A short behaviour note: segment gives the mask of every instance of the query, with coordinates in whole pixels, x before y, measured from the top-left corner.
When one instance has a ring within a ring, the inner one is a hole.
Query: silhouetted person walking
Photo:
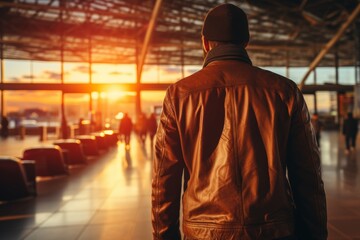
[[[9,122],[6,116],[2,116],[1,123],[1,135],[3,138],[7,138],[9,134]]]
[[[82,118],[80,118],[78,123],[78,127],[79,135],[84,135],[86,132],[84,123],[84,119]]]
[[[133,124],[131,118],[127,115],[129,114],[125,113],[123,118],[121,119],[119,127],[119,131],[120,137],[124,140],[126,149],[127,147],[128,149],[130,145],[130,141],[131,133],[133,128]]]
[[[206,56],[201,70],[171,85],[167,90],[155,140],[155,155],[153,163],[152,196],[152,214],[153,240],[167,239],[180,240],[180,209],[182,209],[182,228],[185,239],[233,240],[248,239],[262,239],[266,240],[283,239],[327,239],[327,222],[326,201],[323,183],[321,176],[319,151],[310,122],[310,116],[303,95],[294,82],[284,77],[254,66],[249,58],[245,49],[249,41],[249,34],[247,16],[241,9],[231,4],[222,4],[210,10],[205,18],[202,31],[203,48]]]
[[[346,148],[345,153],[348,154],[350,150],[354,150],[356,146],[356,139],[358,131],[358,120],[354,118],[352,112],[349,112],[346,119],[344,120],[343,127],[343,134],[345,137]]]
[[[65,139],[69,138],[69,134],[68,125],[66,118],[63,115],[61,122],[61,136],[64,140]]]

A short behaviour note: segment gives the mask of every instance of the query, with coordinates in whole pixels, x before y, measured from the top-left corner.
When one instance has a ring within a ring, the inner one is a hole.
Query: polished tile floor
[[[130,151],[125,151],[124,145],[120,143],[116,147],[105,152],[98,157],[90,159],[89,165],[72,168],[69,176],[64,176],[51,179],[38,179],[38,197],[20,201],[0,204],[0,239],[64,239],[68,240],[75,239],[87,240],[96,239],[146,240],[151,238],[150,206],[151,182],[151,151],[148,143],[143,148],[134,137]],[[321,140],[321,153],[323,169],[323,177],[327,194],[328,210],[329,239],[360,239],[360,180],[358,167],[360,162],[360,149],[349,154],[344,154],[344,145],[342,137],[336,132],[323,132]],[[24,140],[19,140],[12,138],[5,140],[0,140],[0,155],[8,155],[21,156],[23,150],[28,147],[43,144],[48,144],[52,142],[40,143],[36,137],[28,137]]]

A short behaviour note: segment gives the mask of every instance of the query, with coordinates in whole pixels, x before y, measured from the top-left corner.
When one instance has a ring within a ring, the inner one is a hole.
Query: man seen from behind
[[[253,66],[245,49],[249,41],[249,34],[247,16],[240,8],[231,4],[222,4],[210,10],[205,17],[202,32],[203,49],[206,55],[202,69],[194,74],[179,81],[168,88],[163,104],[163,109],[156,136],[152,186],[152,215],[153,239],[181,239],[180,226],[180,206],[182,202],[182,231],[185,239],[227,240],[250,239],[327,239],[327,221],[325,193],[321,173],[319,152],[311,125],[309,113],[302,94],[295,83],[284,77]]]

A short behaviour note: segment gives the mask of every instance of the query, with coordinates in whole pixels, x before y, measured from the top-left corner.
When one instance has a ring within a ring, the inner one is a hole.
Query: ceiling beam
[[[356,7],[348,18],[342,25],[336,34],[329,41],[323,48],[316,57],[311,63],[308,70],[307,71],[304,76],[299,85],[299,88],[302,89],[305,83],[305,82],[310,74],[316,67],[321,61],[323,58],[328,52],[337,42],[351,23],[355,20],[358,15],[360,11],[360,3],[358,3]]]
[[[299,51],[303,52],[305,51],[309,51],[313,52],[314,51],[307,46],[305,46],[290,44],[265,44],[257,43],[251,44],[251,43],[247,46],[247,50],[271,50],[278,51],[276,50],[295,51]],[[31,48],[37,45],[30,43],[28,39],[20,38],[22,39],[14,39],[0,40],[0,43],[8,45],[13,45],[19,48],[22,47],[27,48]],[[172,43],[168,42],[166,43],[152,43],[150,48],[156,48],[177,47],[179,48],[183,45],[180,43]],[[199,50],[199,47],[201,47],[200,43],[195,43],[191,42],[190,44],[184,43],[185,50]],[[134,47],[133,43],[124,44],[126,43],[118,43],[114,42],[106,44],[115,47]],[[75,43],[73,42],[68,42],[69,46],[73,45],[75,46],[77,45],[85,51],[86,50],[82,42]],[[50,46],[45,46],[45,43],[49,44],[49,42],[43,41],[38,43],[44,43],[39,45],[39,49],[47,49],[51,50]],[[100,45],[103,42],[98,41]],[[52,50],[56,50],[55,48]]]
[[[104,83],[106,84],[94,83],[90,84],[86,83],[67,83],[63,84],[59,83],[4,83],[0,85],[0,90],[15,91],[32,91],[36,90],[45,91],[62,91],[66,93],[78,93],[101,92],[105,92],[115,90],[113,89],[124,91],[136,91],[138,86],[134,83]],[[147,83],[143,83],[139,85],[141,91],[166,90],[171,83],[157,83],[153,84]]]
[[[128,19],[136,19],[140,16],[136,16],[136,17],[132,14],[128,14],[111,11],[105,10],[87,10],[83,8],[66,7],[62,7],[52,6],[41,4],[28,4],[12,2],[0,2],[0,7],[8,7],[17,9],[21,9],[39,11],[56,11],[61,12],[59,11],[70,12],[78,12],[85,13],[93,15],[97,14],[103,16],[103,15],[107,16],[111,16],[119,18]]]
[[[118,91],[126,91],[135,92],[138,86],[134,83],[110,83],[106,84],[94,83],[90,84],[86,83],[67,83],[63,84],[57,83],[4,83],[0,85],[0,90],[13,91],[36,91],[34,90],[43,91],[63,91],[66,93],[78,93],[101,92],[106,92],[111,91],[115,89]],[[321,85],[305,85],[302,90],[303,94],[312,94],[318,91],[324,91],[347,92],[352,92],[354,88],[354,85],[325,84]],[[139,85],[141,91],[165,91],[169,87],[171,83],[143,83]]]
[[[137,77],[139,83],[141,80],[142,71],[146,56],[151,38],[154,31],[155,25],[158,15],[162,2],[162,0],[156,0],[154,8],[148,25],[144,41],[142,45],[141,53],[140,56],[139,61],[137,64]]]

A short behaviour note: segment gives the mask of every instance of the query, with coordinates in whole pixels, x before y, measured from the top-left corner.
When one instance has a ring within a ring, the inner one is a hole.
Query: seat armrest
[[[36,174],[35,161],[31,160],[23,160],[22,163],[23,167],[25,171],[27,180],[28,182],[32,182],[36,181]]]
[[[36,170],[35,166],[36,162],[32,160],[23,160],[22,162],[23,168],[25,171],[27,183],[28,188],[29,192],[32,196],[36,196],[37,194],[36,174]]]

